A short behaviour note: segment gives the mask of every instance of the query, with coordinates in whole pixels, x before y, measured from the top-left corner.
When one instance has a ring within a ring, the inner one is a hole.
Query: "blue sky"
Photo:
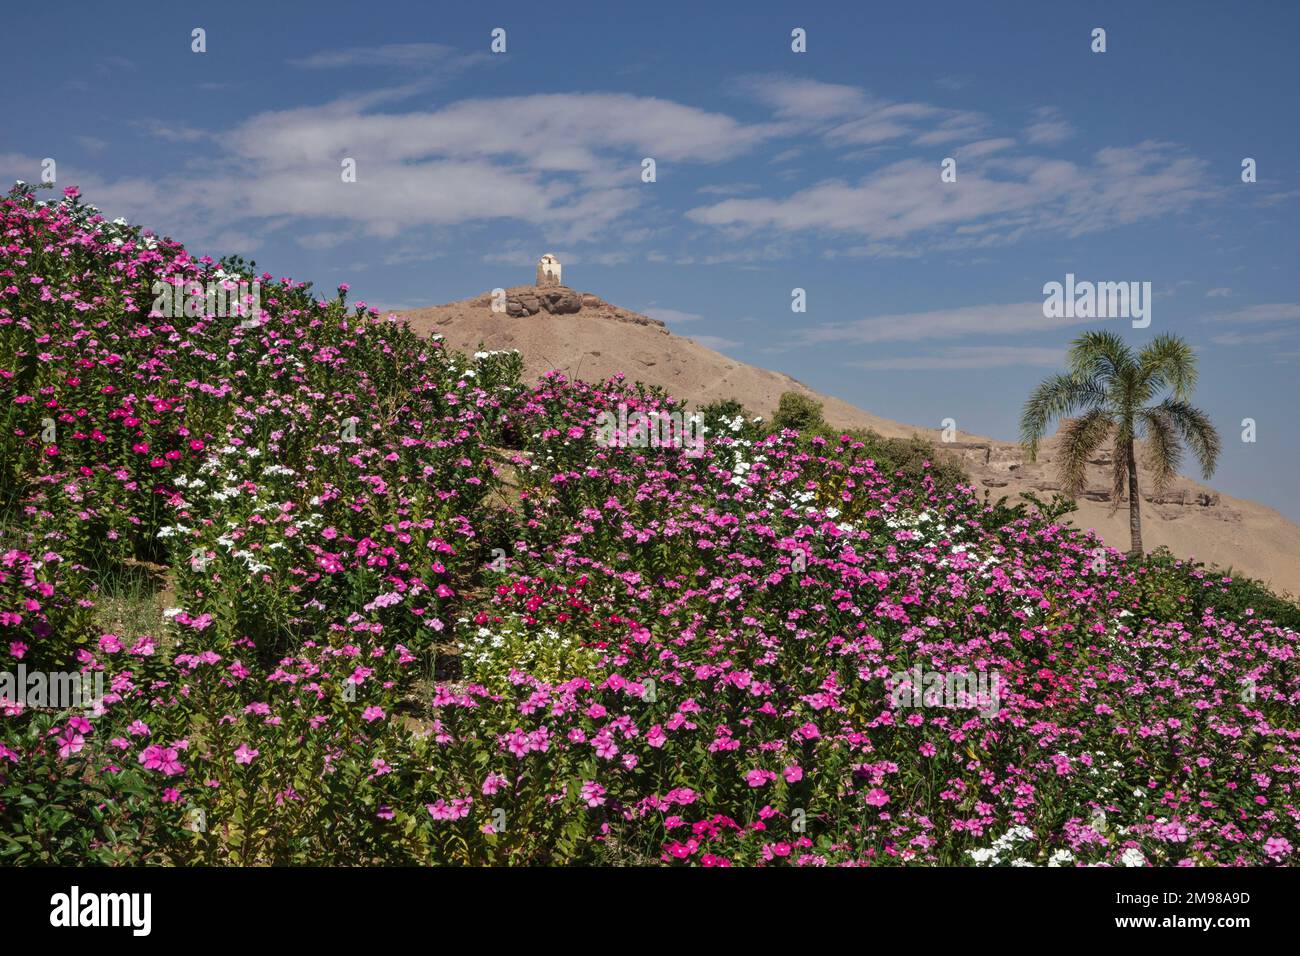
[[[1300,289],[1296,288],[1300,153],[1295,107],[1300,6],[1292,3],[683,4],[313,3],[281,4],[55,3],[7,9],[8,108],[0,135],[0,177],[38,182],[43,157],[56,159],[59,185],[80,184],[88,201],[216,255],[240,252],[274,274],[352,286],[353,295],[383,309],[431,305],[529,281],[540,253],[557,252],[570,285],[666,320],[673,329],[745,361],[780,370],[883,416],[937,429],[950,416],[961,431],[1014,439],[1020,404],[1036,382],[1057,367],[1072,335],[1101,321],[1065,323],[1042,317],[1043,285],[1073,272],[1080,280],[1152,282],[1151,328],[1108,321],[1136,346],[1161,330],[1184,334],[1200,351],[1198,402],[1218,423],[1226,446],[1214,486],[1300,517],[1294,420],[1300,364]],[[940,183],[940,162],[957,159],[957,183]],[[1241,183],[1242,158],[1257,160],[1258,182]],[[792,288],[807,290],[807,313],[790,311]],[[1107,52],[1090,51],[1092,28],[1106,28]],[[793,28],[807,30],[807,53],[791,52]],[[506,53],[490,52],[492,29],[506,29]],[[191,52],[192,28],[206,30],[207,53]],[[1257,421],[1257,442],[1239,440],[1245,417]],[[342,183],[343,158],[356,159],[357,182]],[[657,182],[641,182],[643,158],[655,158]]]

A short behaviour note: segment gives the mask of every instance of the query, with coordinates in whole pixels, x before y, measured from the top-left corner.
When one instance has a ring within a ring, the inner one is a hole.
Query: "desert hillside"
[[[630,379],[664,387],[694,405],[733,397],[758,414],[771,416],[783,391],[801,391],[823,402],[827,422],[846,427],[866,427],[891,438],[918,435],[938,441],[940,429],[918,427],[881,418],[838,399],[818,393],[789,376],[742,363],[669,331],[661,322],[611,304],[594,295],[565,288],[522,286],[507,290],[507,313],[492,312],[491,294],[403,313],[417,332],[442,335],[451,347],[461,350],[513,348],[522,351],[529,381],[554,368],[576,378],[597,381],[622,371]],[[1182,476],[1161,496],[1152,495],[1150,474],[1144,474],[1144,542],[1149,550],[1164,545],[1179,556],[1191,557],[1258,578],[1283,591],[1300,595],[1300,527],[1265,505],[1228,496]],[[993,495],[1014,498],[1026,490],[1046,496],[1059,489],[1054,461],[1054,440],[1046,443],[1037,461],[1031,464],[1018,444],[963,433],[948,447],[961,456],[974,480]],[[1096,531],[1111,545],[1125,550],[1128,543],[1127,509],[1123,506],[1112,514],[1107,455],[1092,461],[1089,485],[1071,520]]]

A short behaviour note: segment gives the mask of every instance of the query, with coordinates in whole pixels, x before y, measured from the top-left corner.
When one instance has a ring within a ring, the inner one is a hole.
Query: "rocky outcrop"
[[[516,317],[535,315],[542,312],[554,315],[565,315],[579,313],[583,307],[583,297],[564,286],[550,286],[545,288],[535,287],[507,293],[507,314]]]
[[[619,308],[591,293],[576,291],[566,286],[552,285],[546,286],[530,285],[506,289],[506,315],[515,318],[524,318],[542,315],[559,316],[580,315],[584,318],[599,319],[652,327],[668,334],[663,322],[636,312]],[[473,310],[492,310],[493,294],[488,292],[461,304]]]

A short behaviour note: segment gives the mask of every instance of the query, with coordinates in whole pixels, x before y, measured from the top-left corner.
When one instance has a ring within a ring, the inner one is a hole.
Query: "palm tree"
[[[1059,446],[1061,482],[1067,494],[1077,497],[1084,487],[1086,462],[1108,438],[1113,444],[1112,514],[1127,486],[1132,556],[1143,554],[1137,462],[1134,445],[1141,438],[1145,447],[1145,463],[1154,472],[1155,492],[1162,492],[1177,473],[1186,448],[1190,448],[1207,480],[1213,473],[1221,447],[1220,437],[1205,412],[1187,403],[1197,378],[1194,350],[1179,337],[1168,333],[1157,336],[1136,355],[1119,336],[1109,331],[1089,331],[1072,341],[1068,357],[1069,372],[1050,376],[1035,389],[1023,408],[1020,437],[1033,461],[1050,422],[1063,419]],[[1172,393],[1152,405],[1165,391]]]

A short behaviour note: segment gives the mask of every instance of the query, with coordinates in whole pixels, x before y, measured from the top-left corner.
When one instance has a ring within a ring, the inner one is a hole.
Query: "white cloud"
[[[489,54],[461,54],[452,47],[435,43],[399,43],[319,52],[302,58],[289,59],[291,65],[306,69],[375,68],[399,69],[405,71],[443,71],[462,68],[489,59]]]
[[[189,143],[195,143],[212,137],[213,133],[209,130],[200,129],[173,122],[165,122],[157,119],[133,120],[131,125],[143,130],[155,138],[170,142]]]
[[[1226,298],[1231,296],[1232,292],[1231,288],[1225,287],[1217,287],[1209,290],[1204,294],[1208,298]]]
[[[82,184],[88,198],[112,216],[123,215],[199,242],[233,228],[265,232],[310,219],[306,242],[319,244],[346,223],[360,237],[389,238],[409,230],[492,220],[511,220],[536,225],[550,244],[593,240],[649,199],[640,180],[641,158],[651,154],[662,164],[714,163],[739,155],[774,133],[775,127],[750,125],[721,114],[657,98],[617,94],[551,94],[458,101],[435,111],[379,112],[377,106],[407,95],[413,87],[367,91],[319,106],[259,113],[230,130],[192,128],[173,122],[142,120],[135,124],[153,136],[180,143],[210,142],[202,156],[179,172],[156,178],[110,181],[63,166],[59,180]],[[317,68],[373,59],[388,48],[365,48],[308,59]],[[356,160],[357,182],[344,183],[340,175],[343,158]],[[33,181],[40,165],[17,175]]]
[[[883,315],[841,323],[826,323],[803,330],[802,339],[807,344],[852,343],[862,344],[961,337],[971,335],[997,335],[1039,332],[1095,320],[1044,317],[1042,300],[1028,302],[969,306],[952,309]]]
[[[868,146],[903,138],[918,145],[935,145],[978,135],[988,121],[981,113],[946,108],[919,102],[897,102],[878,97],[861,88],[787,75],[763,75],[743,77],[737,84],[740,90],[773,109],[778,120],[787,125],[790,132],[806,129],[818,131],[830,146]]]
[[[1059,110],[1054,107],[1040,107],[1034,111],[1034,121],[1025,127],[1024,135],[1029,144],[1051,146],[1058,145],[1072,137],[1076,131],[1061,115]]]
[[[1272,329],[1267,331],[1242,333],[1236,332],[1229,332],[1211,337],[1212,344],[1231,347],[1235,346],[1261,344],[1280,341],[1291,338],[1296,337],[1297,333],[1291,329]]]
[[[911,158],[880,168],[857,182],[828,180],[782,198],[734,198],[690,210],[687,217],[702,224],[743,230],[774,229],[784,231],[816,230],[860,235],[881,243],[931,234],[937,249],[1015,241],[1036,230],[1074,236],[1183,211],[1208,194],[1204,162],[1178,153],[1172,146],[1149,141],[1132,147],[1100,149],[1085,166],[1059,159],[988,157],[973,169],[969,162],[960,167],[958,183],[940,183],[937,163]]]
[[[711,184],[700,187],[696,192],[706,195],[734,195],[754,191],[759,188],[755,183],[733,183],[731,184]]]
[[[319,232],[296,235],[295,240],[297,244],[305,248],[316,250],[322,250],[332,248],[342,244],[353,237],[350,233],[339,231],[323,231]]]
[[[779,118],[802,122],[835,119],[869,110],[873,101],[862,89],[853,86],[833,84],[811,79],[785,75],[762,75],[742,78],[737,84],[741,90],[773,109]]]
[[[1006,137],[980,140],[955,149],[953,154],[957,159],[976,158],[1007,150],[1014,147],[1017,143],[1014,139]]]
[[[108,141],[101,138],[87,135],[79,135],[74,138],[88,153],[95,155],[102,153],[109,145]]]
[[[1250,307],[1233,312],[1217,314],[1211,318],[1215,321],[1234,323],[1245,323],[1266,322],[1300,320],[1300,304],[1292,303],[1270,303]]]
[[[882,358],[849,363],[852,367],[880,371],[927,371],[981,369],[1021,366],[1054,367],[1062,365],[1065,357],[1065,350],[1057,348],[982,346],[949,347],[935,354],[894,358]]]
[[[309,55],[294,63],[311,70],[394,66],[416,75],[409,85],[357,92],[322,105],[262,112],[229,129],[199,129],[172,121],[144,120],[136,124],[157,138],[206,147],[169,176],[108,181],[93,174],[72,179],[109,215],[125,215],[199,242],[235,227],[247,234],[295,227],[308,247],[319,248],[339,234],[418,241],[421,231],[495,221],[530,224],[548,246],[601,240],[615,229],[624,241],[635,226],[671,230],[671,214],[653,204],[661,197],[640,182],[641,158],[653,155],[663,177],[684,164],[720,164],[797,134],[809,154],[820,144],[860,153],[900,144],[933,145],[937,156],[887,163],[858,180],[828,179],[783,195],[746,194],[748,183],[695,187],[712,198],[684,215],[734,241],[767,230],[767,248],[801,240],[791,233],[818,232],[858,238],[860,243],[837,243],[823,254],[898,257],[1011,243],[1040,231],[1072,236],[1178,212],[1208,194],[1204,164],[1161,142],[1099,150],[1085,163],[1023,155],[1012,138],[988,136],[982,114],[924,103],[887,101],[860,88],[788,76],[746,78],[739,87],[772,109],[771,121],[753,123],[665,99],[617,93],[555,93],[460,100],[433,110],[395,110],[392,105],[433,81],[413,66],[474,59],[437,43],[358,47]],[[754,261],[753,252],[732,247],[673,254],[673,260],[703,263]],[[939,182],[938,156],[959,156],[959,183]],[[357,161],[357,182],[342,183],[339,163],[346,157]]]

